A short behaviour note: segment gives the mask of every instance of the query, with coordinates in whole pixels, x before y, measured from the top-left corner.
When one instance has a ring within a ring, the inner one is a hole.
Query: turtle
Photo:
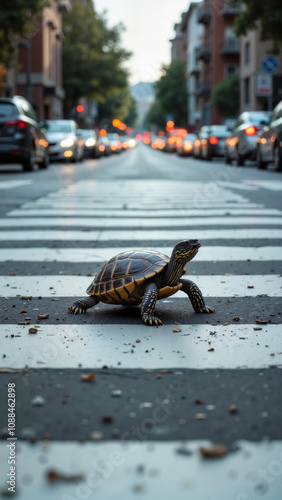
[[[146,325],[154,326],[163,325],[162,321],[154,314],[156,301],[173,295],[180,289],[188,295],[195,312],[200,313],[213,313],[216,309],[206,306],[201,292],[195,283],[181,276],[187,272],[184,268],[186,263],[194,258],[201,246],[198,240],[185,240],[180,242],[174,247],[170,258],[166,255],[154,250],[140,249],[125,251],[113,257],[105,264],[89,286],[86,291],[89,297],[78,299],[68,308],[68,312],[75,314],[80,314],[101,302],[109,304],[128,305],[141,304],[141,316]]]

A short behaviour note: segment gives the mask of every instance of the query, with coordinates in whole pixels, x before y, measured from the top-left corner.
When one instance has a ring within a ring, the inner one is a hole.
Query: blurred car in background
[[[105,156],[109,156],[112,152],[109,140],[107,136],[105,135],[99,137],[99,150],[101,155]]]
[[[78,126],[74,120],[62,119],[56,120],[44,120],[40,125],[45,130],[49,144],[49,156],[51,161],[65,160],[69,160],[75,163],[76,162],[81,160],[83,156],[83,142],[78,132]]]
[[[274,163],[275,169],[278,171],[282,171],[282,101],[280,101],[274,109],[270,119],[269,125],[264,127],[260,133],[257,142],[257,165],[259,169],[265,169],[268,163]]]
[[[180,156],[189,156],[193,155],[193,148],[194,142],[197,138],[197,136],[198,135],[190,133],[192,134],[186,134],[183,138],[181,144],[178,145],[176,149],[177,149],[177,154]]]
[[[48,142],[46,135],[40,126],[35,113],[29,102],[24,98],[20,96],[15,96],[11,98],[0,98],[0,163],[21,164],[24,171],[32,171],[36,163],[42,169],[47,168],[49,163]]]
[[[154,136],[156,137],[152,137],[151,143],[151,147],[154,149],[164,150],[166,143],[166,138],[162,136]]]
[[[99,145],[96,134],[94,130],[86,129],[78,129],[78,134],[81,138],[83,142],[83,156],[87,158],[97,158],[100,156]]]
[[[167,152],[175,152],[177,147],[177,145],[181,145],[183,137],[187,134],[187,130],[185,129],[180,128],[176,128],[169,132],[166,142],[164,150]]]
[[[118,134],[116,133],[111,133],[107,135],[107,136],[110,146],[112,153],[119,153],[123,150],[122,145],[122,143]]]
[[[262,111],[250,111],[240,114],[233,130],[225,142],[225,162],[228,164],[235,160],[238,166],[243,166],[246,159],[256,160],[256,158],[258,133],[262,130],[263,127],[269,123],[270,112]]]
[[[197,135],[197,139],[194,142],[193,149],[193,153],[195,158],[201,158],[202,154],[202,141],[203,141],[205,145],[205,140],[207,139],[209,130],[210,127],[205,125],[201,127]]]
[[[201,155],[202,159],[206,159],[209,161],[211,161],[213,157],[224,157],[225,153],[225,142],[226,138],[230,136],[230,131],[227,126],[223,125],[213,125],[209,127],[207,137],[202,140],[201,145]]]

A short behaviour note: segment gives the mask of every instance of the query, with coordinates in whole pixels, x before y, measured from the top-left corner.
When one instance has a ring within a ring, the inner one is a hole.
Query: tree
[[[90,3],[83,5],[77,2],[73,4],[72,10],[64,15],[63,22],[64,41],[63,46],[63,82],[66,94],[66,112],[70,112],[71,108],[75,106],[80,97],[85,97],[95,99],[101,103],[106,102],[106,97],[118,91],[124,90],[127,86],[127,72],[121,65],[131,54],[120,47],[121,25],[108,29],[106,25],[106,20],[98,16]]]
[[[238,74],[234,74],[227,80],[220,83],[213,89],[211,97],[211,103],[223,117],[233,117],[237,115],[239,111],[240,87],[239,76]]]
[[[30,34],[37,30],[37,16],[40,16],[43,8],[49,5],[49,0],[13,0],[12,2],[9,0],[1,0],[0,9],[0,62],[7,68],[11,68],[14,63],[14,56],[17,48],[15,41],[17,36]]]
[[[143,125],[145,129],[150,129],[152,125],[154,125],[162,129],[165,129],[166,123],[166,114],[159,100],[155,100],[152,104],[144,119],[144,121]]]
[[[104,102],[99,105],[99,122],[106,121],[110,123],[116,118],[130,126],[131,126],[133,121],[136,120],[137,115],[136,108],[136,104],[131,95],[128,87],[121,90],[118,89],[112,92],[108,95],[103,95]],[[135,110],[135,117],[134,114],[134,108]]]
[[[146,119],[146,123],[155,124],[164,127],[165,125],[166,115],[172,115],[174,119],[175,124],[179,126],[185,126],[187,122],[187,97],[188,99],[186,76],[186,65],[184,61],[180,59],[175,59],[169,65],[161,67],[163,74],[154,86],[156,91],[156,102],[152,104],[151,108],[147,114]]]
[[[240,6],[243,8],[235,21],[235,31],[237,36],[244,35],[250,30],[254,30],[259,28],[261,41],[272,41],[272,52],[277,53],[282,49],[282,13],[281,0],[269,0],[265,1],[253,0],[230,0],[230,3],[234,6]]]

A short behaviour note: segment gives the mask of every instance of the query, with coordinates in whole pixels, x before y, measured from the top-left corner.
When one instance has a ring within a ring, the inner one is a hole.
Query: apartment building
[[[201,101],[202,113],[202,124],[222,124],[223,118],[210,103],[211,92],[213,88],[233,74],[239,71],[240,55],[240,43],[234,32],[234,18],[240,11],[233,7],[225,0],[204,0],[199,8],[197,17],[198,23],[204,24],[204,29],[202,38],[197,49],[196,57],[197,61],[201,63],[201,76],[196,90],[196,94]]]
[[[247,32],[247,35],[240,38],[241,55],[240,68],[240,111],[257,110],[267,110],[271,111],[276,104],[282,99],[282,53],[276,56],[279,62],[277,70],[272,76],[268,77],[266,83],[271,85],[263,87],[260,83],[262,77],[266,74],[261,64],[264,57],[271,53],[271,42],[260,42],[259,37],[259,32],[255,30]],[[272,85],[272,91],[270,96],[268,96],[269,91]]]
[[[174,25],[175,35],[174,39],[170,39],[171,45],[171,62],[175,59],[181,59],[185,61],[186,61],[187,43],[187,39],[186,26],[183,22],[183,18],[184,19],[186,14],[184,13],[183,12],[181,22]]]

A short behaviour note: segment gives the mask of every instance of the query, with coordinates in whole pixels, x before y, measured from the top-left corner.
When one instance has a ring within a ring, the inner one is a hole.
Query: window
[[[244,61],[245,65],[249,64],[250,62],[250,42],[246,42],[245,44],[244,51]]]
[[[229,80],[228,79],[235,74],[237,74],[239,71],[238,65],[232,64],[227,64],[226,66],[225,64],[224,70],[225,76],[225,80]]]
[[[250,82],[249,78],[245,78],[244,81],[244,104],[249,104],[250,100]]]

